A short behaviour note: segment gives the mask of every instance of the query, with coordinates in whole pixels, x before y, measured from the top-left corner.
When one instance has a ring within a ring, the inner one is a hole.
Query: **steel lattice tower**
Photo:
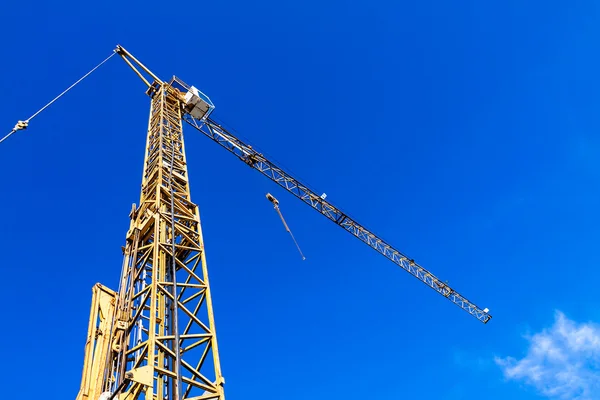
[[[78,399],[98,399],[101,393],[121,391],[118,400],[141,399],[151,400],[176,399],[224,399],[223,382],[219,360],[215,327],[198,206],[191,201],[182,129],[183,93],[175,87],[180,81],[174,80],[170,83],[154,83],[150,92],[152,96],[139,207],[132,206],[130,228],[127,232],[119,294],[97,285],[94,289],[92,317],[95,311],[100,322],[96,325],[91,318],[82,386]],[[103,382],[90,390],[93,382],[102,372],[98,365],[105,363]],[[102,339],[102,322],[106,334],[111,337],[110,350],[104,352],[103,347],[107,345]],[[115,318],[110,329],[107,317],[114,312]],[[90,383],[86,389],[86,373]]]

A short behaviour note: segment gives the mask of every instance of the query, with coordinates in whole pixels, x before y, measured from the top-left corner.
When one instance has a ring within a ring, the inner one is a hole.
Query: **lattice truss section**
[[[460,294],[430,272],[407,257],[333,205],[293,177],[245,143],[236,137],[215,121],[209,119],[205,121],[196,119],[187,113],[183,118],[189,124],[234,154],[241,160],[251,167],[257,170],[332,221],[428,286],[483,323],[487,323],[491,318],[487,310],[483,310]]]
[[[113,393],[133,371],[137,378],[127,383],[118,400],[142,399],[155,400],[175,399],[178,368],[181,372],[179,391],[182,399],[224,399],[213,313],[198,208],[191,200],[182,131],[180,92],[167,84],[155,85],[149,121],[140,205],[132,208],[130,228],[128,232],[113,337],[113,348],[116,352],[107,381]],[[176,267],[174,292],[172,265],[174,257]],[[176,349],[179,348],[181,368],[177,367]]]

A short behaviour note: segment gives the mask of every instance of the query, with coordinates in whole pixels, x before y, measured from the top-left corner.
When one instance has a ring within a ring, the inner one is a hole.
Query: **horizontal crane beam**
[[[337,208],[262,155],[236,137],[210,118],[203,120],[197,119],[186,113],[183,118],[186,122],[228,150],[249,166],[255,169],[288,191],[320,213],[379,253],[480,321],[485,324],[492,318],[487,309],[481,309],[424,268],[419,265]]]

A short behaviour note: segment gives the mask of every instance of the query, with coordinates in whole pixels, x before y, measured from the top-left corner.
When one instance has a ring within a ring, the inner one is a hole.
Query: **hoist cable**
[[[285,220],[281,211],[279,207],[279,201],[273,196],[269,193],[268,194],[267,192],[266,197],[274,206],[274,208],[278,214],[284,226],[285,230],[289,233],[295,244],[302,258],[302,260],[306,260],[306,259],[299,246],[295,238]]]
[[[287,224],[277,204],[276,203],[274,207],[281,219],[286,230],[290,235],[298,250],[302,258],[302,260],[306,260],[306,259],[299,246],[293,234]]]
[[[0,144],[4,141],[9,137],[19,130],[26,129],[29,122],[30,121],[51,105],[69,91],[82,81],[116,54],[114,51],[110,56],[105,59],[74,83],[57,96],[27,119],[23,121],[19,121],[11,131],[6,135],[0,139]]]

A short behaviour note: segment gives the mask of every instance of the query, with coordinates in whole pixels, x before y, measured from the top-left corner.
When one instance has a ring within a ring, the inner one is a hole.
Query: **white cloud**
[[[506,378],[510,380],[521,381],[536,388],[540,393],[548,398],[566,400],[600,400],[600,326],[589,323],[577,323],[569,319],[561,312],[556,311],[554,326],[528,337],[529,347],[525,356],[519,360],[512,357],[501,358],[496,357],[495,361],[502,369]]]

